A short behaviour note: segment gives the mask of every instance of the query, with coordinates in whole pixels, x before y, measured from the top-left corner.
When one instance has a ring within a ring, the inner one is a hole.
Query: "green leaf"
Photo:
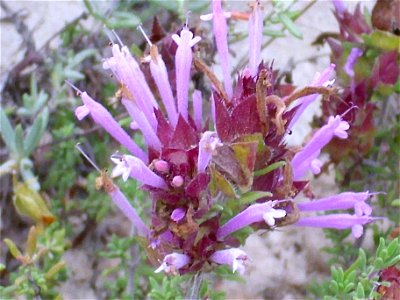
[[[24,133],[21,124],[18,124],[15,129],[15,143],[16,151],[19,155],[19,157],[24,157]]]
[[[252,203],[261,198],[266,197],[272,197],[273,194],[269,192],[259,191],[250,191],[241,196],[241,197],[239,200],[240,205],[243,205]]]
[[[398,253],[400,249],[398,248],[400,247],[399,243],[399,239],[397,238],[392,241],[391,241],[387,247],[387,252],[389,257],[391,257],[397,253]]]
[[[396,199],[391,202],[391,205],[396,207],[400,207],[400,198],[398,199]]]
[[[283,31],[281,30],[265,29],[264,28],[263,34],[267,36],[276,37],[285,37],[285,35]]]
[[[26,138],[24,141],[24,145],[23,147],[25,156],[29,156],[38,144],[41,138],[43,133],[42,130],[42,117],[38,116],[35,120],[33,124],[28,131]]]
[[[359,299],[365,299],[365,294],[363,285],[359,282],[357,286],[356,293],[356,297]]]
[[[274,170],[284,166],[286,165],[286,162],[284,161],[280,161],[275,163],[274,163],[262,169],[255,171],[254,174],[255,177],[260,176],[262,176]]]
[[[373,32],[369,35],[364,35],[363,38],[366,45],[375,48],[381,48],[381,49],[389,51],[396,50],[400,53],[399,43],[400,45],[400,37],[399,37],[388,32],[378,30]]]
[[[0,107],[0,132],[4,142],[8,148],[9,152],[14,152],[16,151],[15,138],[15,133],[7,116],[3,107]]]
[[[302,33],[299,30],[294,23],[290,18],[288,15],[281,13],[277,15],[279,16],[278,17],[281,22],[290,33],[294,36],[300,39],[304,38],[303,37]]]

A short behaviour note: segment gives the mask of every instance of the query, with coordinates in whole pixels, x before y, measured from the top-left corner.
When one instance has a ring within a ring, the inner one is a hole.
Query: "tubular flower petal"
[[[217,147],[222,145],[222,144],[218,137],[216,132],[209,131],[205,131],[207,132],[204,132],[201,139],[199,143],[198,167],[198,173],[204,172],[210,161],[213,154]]]
[[[123,213],[135,226],[138,231],[138,235],[143,236],[147,236],[149,232],[149,230],[136,211],[129,202],[119,188],[115,186],[114,190],[108,193],[114,203]]]
[[[321,149],[325,146],[332,140],[334,136],[344,139],[348,138],[348,133],[346,132],[350,127],[347,122],[342,120],[341,116],[331,116],[328,121],[328,124],[325,125],[318,130],[304,148],[295,155],[292,160],[293,176],[293,180],[301,180],[309,168],[310,169],[312,166],[313,171],[318,171],[318,162],[316,166],[315,159],[319,156]]]
[[[344,66],[344,69],[347,74],[349,77],[353,78],[355,74],[354,71],[354,66],[356,63],[358,59],[358,58],[362,56],[363,52],[361,49],[357,48],[352,48],[351,52],[350,53]]]
[[[162,263],[159,268],[155,270],[155,273],[158,273],[162,271],[166,272],[168,274],[177,274],[177,271],[185,266],[190,263],[190,258],[188,255],[176,253],[172,253],[165,256]]]
[[[137,105],[143,112],[154,129],[156,129],[157,123],[154,114],[153,109],[158,107],[153,95],[139,66],[135,59],[131,55],[127,47],[125,46],[120,49],[118,44],[114,44],[112,49],[113,57],[106,59],[102,66],[106,69],[110,69],[121,83],[127,87],[127,89],[133,98]]]
[[[239,274],[243,275],[245,271],[245,266],[248,259],[248,257],[246,253],[242,250],[237,248],[232,248],[230,249],[218,250],[210,256],[210,260],[218,264],[225,264],[231,266],[234,274],[237,270]]]
[[[265,221],[269,226],[273,226],[275,223],[275,219],[282,218],[286,216],[286,211],[282,209],[275,209],[273,208],[277,201],[270,201],[263,203],[257,203],[250,206],[231,219],[219,228],[217,235],[217,239],[221,240],[228,235],[234,232],[252,224],[258,222]]]
[[[342,210],[354,208],[356,216],[360,217],[364,215],[367,216],[371,215],[372,211],[371,207],[365,202],[372,194],[367,191],[358,193],[352,192],[346,192],[336,195],[331,196],[317,200],[308,202],[299,203],[297,206],[302,211],[313,211],[336,210]]]
[[[125,107],[131,117],[137,124],[143,135],[145,139],[147,144],[159,152],[161,149],[161,143],[155,131],[152,127],[145,115],[143,113],[131,100],[126,99],[122,99],[121,102]]]
[[[324,228],[339,229],[341,230],[351,228],[354,237],[358,238],[362,235],[363,231],[363,225],[370,223],[375,220],[381,219],[376,217],[362,216],[353,215],[347,214],[333,214],[321,216],[300,218],[298,222],[293,225],[297,226],[301,226],[316,227]]]
[[[250,16],[249,21],[249,46],[250,44],[249,51],[250,49],[249,58],[249,65],[251,76],[255,76],[258,70],[258,66],[261,60],[260,57],[262,40],[263,32],[262,33],[263,27],[263,13],[262,13],[260,1],[256,1],[252,4],[253,8],[253,11]]]
[[[124,155],[120,156],[114,155],[112,161],[118,165],[115,168],[112,172],[113,177],[123,174],[123,179],[128,177],[126,175],[129,171],[129,176],[135,179],[144,184],[158,188],[163,189],[167,189],[167,186],[164,180],[148,168],[142,161],[135,157],[130,155]]]
[[[192,97],[193,103],[193,116],[195,124],[196,124],[197,130],[201,131],[202,129],[202,109],[203,111],[202,102],[202,95],[201,91],[197,90],[196,89],[193,93]]]
[[[75,113],[78,118],[84,118],[89,112],[91,116],[96,123],[101,126],[116,140],[122,145],[127,148],[130,152],[141,159],[142,161],[147,162],[147,158],[144,152],[129,136],[114,119],[110,113],[99,103],[94,100],[85,92],[81,93],[81,98],[84,104],[76,109]]]
[[[315,94],[304,97],[303,97],[297,100],[294,107],[297,108],[297,109],[293,117],[288,126],[289,130],[293,128],[294,125],[303,113],[307,107],[317,99],[319,95],[318,94]],[[336,67],[335,64],[332,64],[321,73],[318,72],[315,77],[311,85],[312,86],[325,86],[332,83],[331,79],[334,73]]]
[[[178,115],[176,110],[176,106],[168,76],[167,70],[164,62],[162,58],[158,53],[157,47],[155,45],[151,45],[151,49],[150,51],[151,55],[150,66],[150,70],[153,78],[156,84],[161,98],[163,102],[168,115],[169,120],[173,126],[177,126],[176,125],[178,119]]]
[[[200,18],[203,20],[213,20],[213,30],[217,49],[221,64],[222,71],[224,80],[224,84],[225,90],[230,100],[234,92],[233,91],[232,82],[231,77],[229,72],[230,68],[228,59],[229,55],[228,46],[228,29],[226,19],[232,15],[229,13],[225,13],[222,11],[221,2],[220,0],[212,0],[212,14],[204,15]]]
[[[332,1],[336,11],[340,16],[343,16],[346,10],[346,8],[343,0],[334,0]]]
[[[186,120],[188,120],[188,96],[190,75],[190,71],[192,63],[193,56],[191,48],[202,39],[199,36],[193,37],[193,33],[186,27],[181,30],[180,37],[175,33],[172,37],[175,42],[178,46],[175,57],[176,79],[177,99],[178,107],[178,111],[182,116]]]

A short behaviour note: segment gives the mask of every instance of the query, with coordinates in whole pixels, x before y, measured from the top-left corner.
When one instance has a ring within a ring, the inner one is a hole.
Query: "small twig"
[[[197,69],[205,74],[209,79],[219,93],[222,97],[225,103],[229,102],[228,97],[224,89],[222,84],[218,79],[217,77],[211,70],[202,60],[198,58],[194,58],[194,64]]]
[[[327,96],[335,94],[335,89],[326,87],[318,87],[310,86],[297,90],[292,93],[288,96],[282,99],[284,101],[286,106],[288,106],[294,101],[298,99],[309,95],[316,94],[326,95]]]

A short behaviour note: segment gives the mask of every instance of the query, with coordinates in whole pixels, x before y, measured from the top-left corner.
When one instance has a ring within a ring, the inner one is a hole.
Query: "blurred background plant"
[[[109,167],[109,157],[118,147],[92,123],[86,122],[78,128],[73,111],[77,104],[77,98],[65,86],[65,80],[77,82],[78,86],[89,87],[94,98],[104,99],[107,106],[124,126],[130,121],[115,103],[116,84],[101,70],[101,58],[105,56],[110,30],[114,28],[135,55],[141,55],[146,46],[142,36],[135,29],[141,22],[145,28],[159,25],[169,31],[175,31],[184,19],[188,10],[197,15],[210,11],[209,4],[204,1],[130,1],[113,2],[108,6],[98,2],[83,0],[85,11],[52,36],[41,48],[36,48],[32,29],[26,26],[21,12],[11,10],[3,0],[0,5],[6,16],[0,21],[13,23],[23,40],[24,54],[22,59],[8,71],[1,84],[1,164],[0,168],[1,200],[1,237],[0,294],[2,298],[14,298],[20,295],[33,298],[61,298],[60,286],[68,280],[73,282],[77,275],[67,252],[85,250],[92,276],[85,279],[95,291],[96,298],[145,299],[173,299],[185,297],[182,291],[193,284],[188,277],[169,277],[155,273],[140,248],[140,240],[133,238],[128,222],[122,222],[107,196],[95,190],[95,173],[87,162],[81,159],[74,146],[79,142],[92,159],[97,158],[102,169]],[[385,199],[395,199],[399,191],[394,182],[398,175],[399,123],[393,123],[391,104],[384,104],[386,116],[373,133],[373,142],[357,172],[357,180],[351,178],[344,182],[377,191],[385,191],[388,196],[379,198],[382,214],[394,221],[396,217],[391,205],[399,205],[398,200],[388,204]],[[375,258],[367,261],[348,244],[342,243],[347,235],[341,236],[337,233],[330,233],[335,245],[331,249],[339,262],[339,253],[344,254],[344,271],[339,267],[332,270],[332,280],[338,283],[320,290],[332,295],[337,292],[362,294],[353,274],[356,269],[364,275],[360,280],[364,295],[371,294],[375,272],[387,267],[388,263],[398,262],[398,248],[385,242]],[[291,35],[302,39],[302,33],[294,23],[317,1],[310,1],[299,9],[299,0],[287,1],[272,1],[265,19],[264,36],[268,36],[263,46],[268,47],[273,40]],[[356,64],[356,78],[367,78],[370,74],[362,73],[374,66],[388,50],[386,45],[394,42],[390,34],[384,33],[386,43],[376,46],[382,37],[375,31],[366,35],[357,44],[368,54]],[[203,280],[199,288],[201,298],[224,299],[224,293],[215,291],[215,279],[241,280],[227,268],[219,267],[216,273]],[[126,186],[121,183],[122,191],[144,212],[147,208],[146,195],[134,185]],[[381,106],[383,94],[389,100],[400,88],[398,84],[381,85],[368,96],[371,101]],[[339,39],[345,49],[340,56],[331,58],[340,71],[353,44]],[[247,30],[230,32],[230,44],[239,43],[247,37]],[[378,243],[380,236],[388,237],[391,232],[375,228],[375,238]],[[357,160],[349,154],[343,162],[347,167]],[[237,57],[237,70],[247,63],[244,58]],[[346,75],[339,72],[340,84],[349,83]],[[215,53],[212,48],[207,54],[211,62]],[[212,44],[204,34],[202,43]],[[343,181],[346,175],[339,172],[337,177]],[[60,44],[55,48],[50,46],[55,40]],[[386,160],[383,165],[373,164],[378,161]],[[347,288],[350,281],[355,283],[351,288]],[[376,264],[379,256],[383,262]]]

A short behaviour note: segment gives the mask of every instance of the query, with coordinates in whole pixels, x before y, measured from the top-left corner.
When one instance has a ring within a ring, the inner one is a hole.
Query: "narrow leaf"
[[[10,253],[12,254],[14,258],[22,257],[22,254],[13,241],[7,238],[5,238],[4,241],[9,249]]]
[[[278,168],[286,165],[286,162],[284,161],[281,161],[274,163],[262,169],[255,171],[254,174],[255,177],[260,176],[262,176]]]
[[[18,124],[15,129],[15,143],[16,151],[19,155],[20,157],[24,157],[24,133],[21,124]]]
[[[41,138],[43,133],[42,130],[42,117],[38,116],[35,120],[33,124],[28,131],[26,139],[24,141],[24,150],[25,156],[29,156],[38,144]]]
[[[278,17],[281,22],[290,33],[294,36],[300,39],[304,38],[303,37],[302,33],[299,30],[294,23],[290,18],[290,17],[285,14],[278,14]]]
[[[10,152],[14,152],[16,151],[15,140],[15,133],[7,116],[4,109],[0,107],[0,132],[3,139],[7,147]]]
[[[259,191],[252,191],[243,195],[239,200],[239,201],[241,205],[248,204],[255,202],[255,201],[264,197],[272,197],[273,194],[269,192]]]

